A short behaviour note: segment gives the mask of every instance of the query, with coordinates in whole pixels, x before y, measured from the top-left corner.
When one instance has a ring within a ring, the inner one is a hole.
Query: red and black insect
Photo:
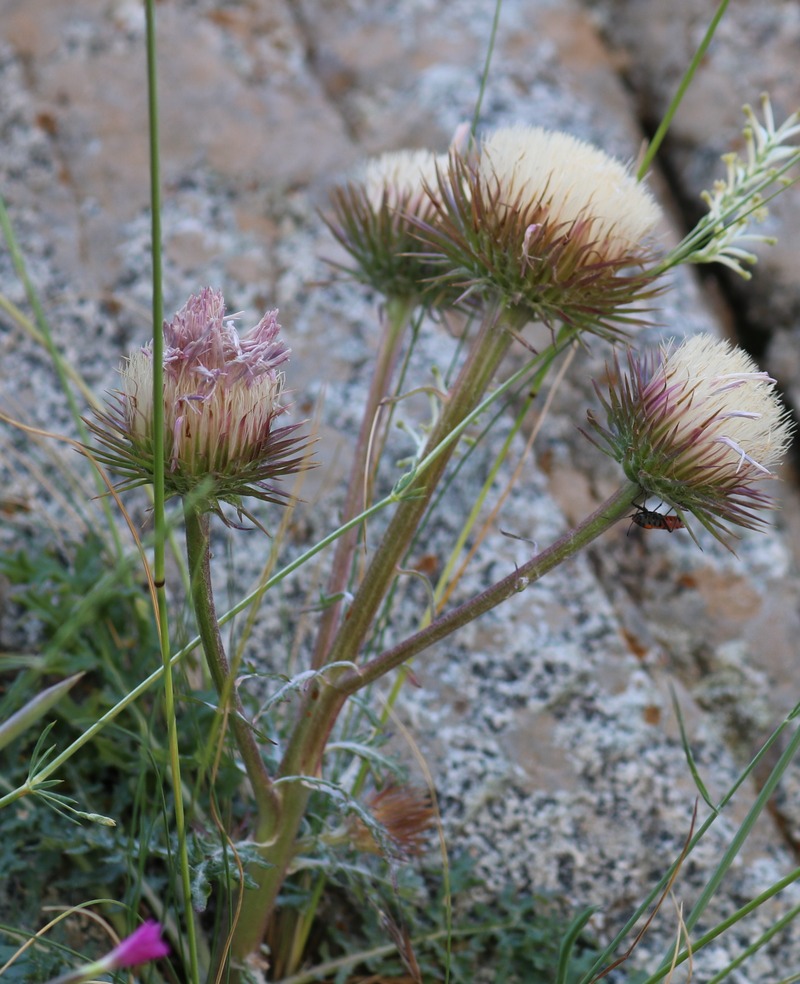
[[[674,515],[666,515],[661,513],[656,510],[652,510],[642,507],[637,507],[637,512],[630,516],[632,523],[646,530],[665,530],[670,533],[678,529],[684,529],[685,525],[679,517]]]

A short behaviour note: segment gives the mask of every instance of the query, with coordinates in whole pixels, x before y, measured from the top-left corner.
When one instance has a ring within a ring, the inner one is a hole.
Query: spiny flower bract
[[[255,327],[240,337],[218,291],[207,288],[191,298],[164,327],[163,386],[164,439],[167,462],[165,484],[168,495],[202,494],[213,510],[219,512],[219,502],[226,501],[243,513],[241,498],[246,495],[273,502],[284,502],[288,496],[271,482],[304,466],[303,444],[295,435],[298,424],[276,427],[275,420],[285,411],[280,401],[284,378],[279,369],[287,360],[290,352],[281,340],[276,311],[267,312]],[[90,453],[123,476],[122,490],[153,481],[153,356],[152,343],[133,353],[121,368],[122,389],[115,394],[114,403],[90,425],[104,447]]]
[[[415,787],[390,784],[379,791],[373,791],[367,798],[367,809],[373,820],[369,828],[360,817],[350,817],[349,832],[351,841],[356,850],[367,853],[378,853],[387,852],[399,857],[407,858],[422,854],[427,845],[429,832],[434,819],[434,813],[429,797],[426,792]]]
[[[416,221],[429,221],[436,211],[431,195],[437,184],[437,171],[447,160],[427,150],[403,150],[384,154],[367,162],[350,183],[335,187],[331,195],[334,216],[326,221],[335,237],[354,260],[354,267],[346,269],[349,274],[389,298],[416,301],[425,300],[432,271],[429,259],[416,233]]]
[[[448,170],[439,172],[439,206],[435,222],[419,223],[421,236],[439,255],[439,282],[460,288],[465,296],[497,299],[526,320],[556,321],[612,337],[618,333],[618,326],[635,320],[629,307],[655,293],[646,265],[651,258],[645,240],[659,220],[660,210],[649,192],[631,175],[626,167],[600,150],[569,135],[528,126],[514,126],[487,135],[476,154],[451,153]]]
[[[702,334],[691,337],[676,348],[665,346],[641,355],[628,351],[628,373],[615,362],[608,394],[595,384],[607,416],[605,428],[590,414],[588,419],[602,440],[601,448],[618,461],[629,479],[640,486],[645,495],[653,495],[672,506],[683,521],[691,513],[719,539],[732,532],[726,523],[756,529],[765,524],[758,511],[772,508],[771,500],[763,490],[763,482],[774,477],[772,470],[786,454],[793,427],[775,389],[775,383],[744,351],[709,335]]]

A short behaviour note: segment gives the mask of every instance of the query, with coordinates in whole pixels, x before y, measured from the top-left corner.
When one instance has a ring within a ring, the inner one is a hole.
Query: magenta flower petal
[[[135,932],[125,939],[113,950],[107,956],[103,962],[107,965],[107,969],[112,970],[136,966],[168,955],[170,951],[168,945],[161,937],[161,925],[155,921],[149,919],[139,927]]]

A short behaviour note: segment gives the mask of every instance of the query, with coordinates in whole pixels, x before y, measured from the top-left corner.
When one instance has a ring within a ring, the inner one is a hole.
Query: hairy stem
[[[220,708],[230,710],[231,728],[253,790],[260,825],[267,816],[274,822],[279,812],[280,802],[264,763],[253,732],[245,718],[242,705],[237,693],[225,651],[216,614],[211,583],[209,529],[209,516],[196,506],[185,504],[184,512],[188,562],[191,578],[191,594],[198,630],[212,679],[220,698]]]
[[[513,337],[499,323],[499,312],[495,308],[487,314],[427,442],[427,451],[441,447],[441,452],[425,470],[419,484],[408,490],[409,496],[401,500],[364,577],[332,647],[328,661],[355,660],[438,483],[458,443],[446,440],[478,404]],[[346,668],[340,667],[316,678],[301,707],[279,771],[281,810],[279,822],[267,818],[259,825],[258,840],[263,846],[262,855],[274,866],[257,874],[259,889],[246,892],[233,943],[233,958],[241,960],[258,946],[292,858],[296,839],[312,790],[302,777],[317,777],[330,732],[348,695],[336,683]]]
[[[290,863],[297,833],[311,793],[311,783],[305,783],[302,778],[318,776],[328,737],[347,698],[407,660],[524,589],[560,563],[572,556],[628,513],[633,501],[642,493],[638,485],[628,482],[576,528],[570,531],[541,553],[490,588],[441,617],[403,643],[381,654],[360,667],[332,669],[327,679],[317,677],[313,689],[307,694],[277,780],[282,786],[282,812],[279,825],[265,825],[260,832],[260,840],[269,842],[271,848],[264,854],[276,866],[259,875],[260,889],[245,895],[245,905],[255,905],[255,895],[265,924]],[[261,937],[256,935],[246,942],[252,950]],[[242,949],[239,954],[244,955],[250,950]]]
[[[407,639],[370,660],[362,666],[345,671],[337,682],[338,689],[350,695],[375,681],[401,664],[523,590],[584,547],[620,519],[627,515],[633,502],[642,492],[637,484],[629,483],[622,487],[576,528],[567,532],[548,548],[483,592],[453,609]]]

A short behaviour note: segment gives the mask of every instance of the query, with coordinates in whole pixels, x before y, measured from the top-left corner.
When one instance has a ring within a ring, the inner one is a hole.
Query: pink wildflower
[[[169,947],[161,937],[161,926],[153,920],[148,920],[110,952],[103,960],[107,970],[115,970],[139,965],[168,955],[170,951]]]

